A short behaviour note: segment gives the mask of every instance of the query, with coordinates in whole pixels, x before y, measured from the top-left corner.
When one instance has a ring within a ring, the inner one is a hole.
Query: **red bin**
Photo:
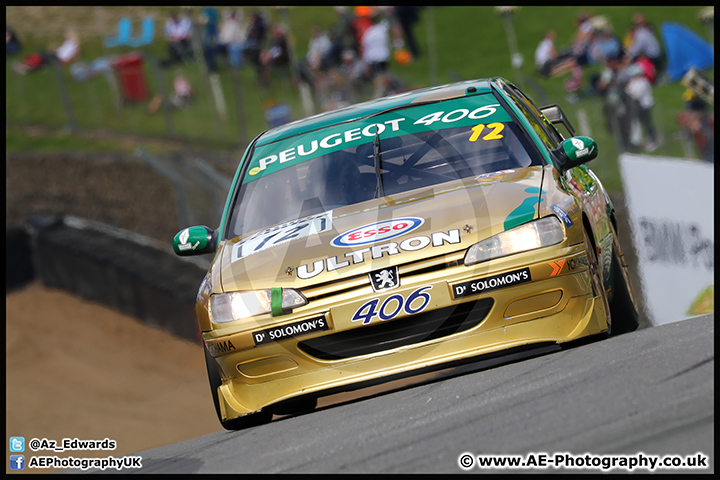
[[[120,83],[124,102],[135,102],[147,100],[148,95],[148,90],[143,68],[143,57],[137,53],[129,53],[119,57],[112,62],[112,64]]]

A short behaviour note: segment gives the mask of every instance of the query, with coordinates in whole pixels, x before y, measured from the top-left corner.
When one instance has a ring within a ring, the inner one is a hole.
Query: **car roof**
[[[323,113],[285,124],[269,130],[260,135],[257,140],[256,145],[263,145],[299,134],[308,132],[329,126],[363,118],[394,109],[421,103],[446,100],[466,96],[488,93],[492,91],[491,83],[495,78],[463,81],[445,85],[424,88],[364,102],[328,112]],[[468,92],[467,89],[472,86],[476,88],[474,92]]]

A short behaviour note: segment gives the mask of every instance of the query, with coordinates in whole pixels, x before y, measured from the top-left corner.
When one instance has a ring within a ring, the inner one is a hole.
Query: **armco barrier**
[[[152,325],[160,327],[180,337],[200,342],[195,310],[195,300],[198,288],[206,272],[202,267],[175,256],[168,243],[167,249],[160,248],[147,239],[136,234],[70,217],[40,214],[28,218],[27,225],[31,239],[35,271],[45,285],[66,290],[86,299],[99,302]]]

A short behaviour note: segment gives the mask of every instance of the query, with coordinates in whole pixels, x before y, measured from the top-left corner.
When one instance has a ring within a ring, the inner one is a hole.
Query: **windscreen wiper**
[[[376,127],[376,132],[373,141],[373,150],[374,164],[377,181],[377,184],[374,198],[385,196],[381,170],[382,168],[382,155],[380,147],[379,131]]]

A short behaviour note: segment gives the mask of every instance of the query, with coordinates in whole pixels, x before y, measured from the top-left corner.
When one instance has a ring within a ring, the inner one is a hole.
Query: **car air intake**
[[[450,307],[426,312],[385,323],[330,334],[299,342],[298,347],[307,354],[323,360],[334,360],[369,354],[440,338],[471,329],[483,321],[494,304],[493,298],[485,298]]]

